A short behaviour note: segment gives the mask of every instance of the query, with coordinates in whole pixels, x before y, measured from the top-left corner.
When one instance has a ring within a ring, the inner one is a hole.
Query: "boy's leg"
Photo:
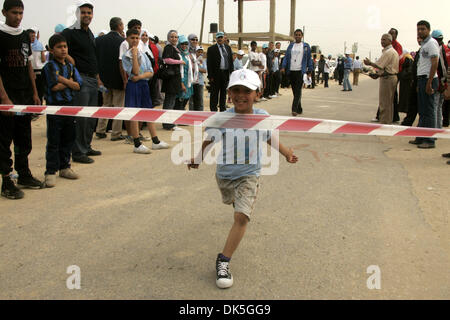
[[[231,259],[234,253],[238,247],[245,234],[249,219],[246,215],[236,212],[234,215],[234,223],[230,231],[224,248],[222,254],[226,257]]]
[[[72,165],[70,164],[72,149],[75,142],[76,132],[76,127],[75,118],[71,117],[61,117],[64,118],[59,120],[61,125],[60,131],[59,160],[59,170],[70,169]]]
[[[13,162],[11,158],[12,156],[11,149],[11,145],[13,138],[14,122],[14,118],[16,117],[13,113],[7,114],[0,114],[0,173],[3,177],[9,175],[12,171]]]
[[[113,105],[112,98],[113,100],[113,93],[111,88],[108,92],[103,93],[103,107],[112,107]],[[106,131],[109,119],[99,119],[98,122],[96,130],[97,135],[98,134],[106,134]]]
[[[47,135],[46,158],[46,170],[45,175],[55,175],[60,168],[60,158],[61,136],[61,119],[59,119],[59,116],[47,115]]]
[[[16,116],[15,118],[14,133],[13,138],[15,159],[14,163],[15,169],[20,176],[30,176],[31,174],[29,167],[28,157],[31,152],[32,148],[31,125],[31,115]]]

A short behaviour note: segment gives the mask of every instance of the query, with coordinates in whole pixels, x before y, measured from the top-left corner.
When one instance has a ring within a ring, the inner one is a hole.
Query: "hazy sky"
[[[381,35],[392,27],[399,29],[399,41],[408,51],[417,49],[416,36],[416,23],[422,19],[429,20],[433,29],[442,29],[446,40],[450,38],[450,0],[431,0],[427,1],[417,0],[401,1],[385,0],[337,1],[333,0],[309,1],[298,0],[296,14],[297,28],[306,28],[306,41],[312,45],[319,45],[325,54],[343,53],[345,40],[350,51],[353,43],[359,42],[358,54],[363,57],[368,56],[371,50],[373,58],[379,56],[381,50],[380,41]],[[165,41],[168,30],[177,29],[181,34],[200,33],[202,0],[134,0],[130,1],[116,0],[92,0],[95,6],[94,19],[91,28],[95,34],[104,29],[109,30],[109,19],[114,16],[120,16],[126,24],[130,18],[136,18],[142,21],[145,27]],[[25,5],[25,14],[23,26],[27,28],[34,26],[40,27],[42,42],[46,43],[55,25],[59,23],[68,24],[73,18],[75,0],[23,0]],[[269,30],[269,1],[250,1],[244,4],[244,32],[263,32]],[[290,0],[277,0],[277,11],[276,32],[288,34],[290,26]],[[225,32],[237,32],[237,3],[232,0],[225,0]],[[209,23],[218,22],[218,0],[207,0],[204,39],[212,40],[209,34]]]

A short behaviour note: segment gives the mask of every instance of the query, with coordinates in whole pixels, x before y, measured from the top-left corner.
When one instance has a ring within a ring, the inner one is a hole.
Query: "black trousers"
[[[32,150],[31,125],[31,115],[21,115],[7,116],[0,113],[0,175],[7,175],[11,173],[13,164],[11,148],[11,143],[14,143],[14,167],[18,174],[21,175],[26,176],[30,174],[28,159],[28,157]]]
[[[203,102],[204,86],[199,84],[194,84],[193,87],[193,96],[191,97],[192,103],[192,110],[190,107],[190,110],[195,111],[203,111],[204,109]]]
[[[46,158],[46,174],[54,174],[58,171],[70,168],[71,167],[70,162],[72,151],[76,135],[76,122],[74,117],[64,116],[47,115],[47,135]]]
[[[303,82],[303,72],[301,71],[291,71],[290,73],[290,77],[291,85],[294,97],[293,99],[292,110],[293,113],[302,114],[303,112],[302,106],[301,103],[302,92]]]
[[[210,82],[211,89],[210,108],[211,112],[218,112],[218,104],[221,112],[226,111],[226,102],[227,88],[229,81],[229,72],[226,70],[221,70],[218,74],[216,78],[214,78],[212,82]],[[220,94],[220,100],[218,99]]]
[[[338,75],[339,85],[342,85],[344,77],[344,71],[343,69],[338,71]]]
[[[271,81],[270,91],[270,95],[274,95],[278,93],[279,92],[280,80],[280,71],[278,71],[273,73],[270,79]]]
[[[448,127],[449,125],[450,106],[450,100],[445,100],[443,106],[443,125],[444,127]]]
[[[263,73],[264,85],[265,89],[264,90],[263,96],[266,98],[267,98],[271,95],[274,95],[270,92],[272,92],[272,87],[271,89],[272,84],[271,79],[273,75],[273,73],[265,73],[264,75]]]
[[[31,117],[29,114],[23,115],[4,115],[0,113],[0,175],[9,175],[12,171],[13,162],[12,159],[11,144],[14,143],[14,168],[19,175],[26,176],[31,174],[29,168],[28,157],[32,150]],[[33,105],[34,103],[32,98],[33,94],[31,90],[19,90],[15,91],[11,90],[7,90],[7,93],[11,101],[16,105]]]
[[[317,81],[319,83],[321,79],[321,75],[323,76],[322,79],[322,83],[324,82],[324,78],[323,78],[325,74],[323,70],[319,70],[318,72]]]
[[[323,77],[324,83],[325,81],[324,87],[327,88],[329,87],[329,82],[328,84],[329,78],[329,73],[323,73]]]

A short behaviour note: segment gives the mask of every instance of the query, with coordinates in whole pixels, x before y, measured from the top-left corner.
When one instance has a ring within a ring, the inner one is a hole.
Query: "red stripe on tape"
[[[422,137],[431,137],[439,133],[444,133],[447,131],[439,129],[432,130],[434,129],[422,128],[410,128],[403,131],[397,133],[393,136],[408,136],[413,137],[411,136]]]
[[[95,113],[91,116],[93,118],[114,119],[123,109],[121,108],[103,108],[101,109],[100,109]]]
[[[284,131],[291,131],[306,132],[310,130],[319,124],[323,122],[321,121],[314,120],[298,119],[291,119],[293,120],[288,120],[277,128],[277,130]]]
[[[372,124],[363,124],[351,123],[343,126],[333,132],[335,134],[341,133],[348,134],[368,134],[373,131],[382,127],[382,125]]]
[[[257,116],[251,115],[248,115],[244,116],[236,116],[229,120],[225,122],[222,126],[227,128],[240,129],[250,129],[262,121],[271,116],[265,115],[261,115]]]
[[[13,108],[15,107],[13,106],[0,106],[0,110],[3,111],[8,111]]]
[[[213,115],[213,113],[207,112],[187,112],[184,114],[178,119],[174,122],[174,124],[178,124],[193,125],[197,122],[201,122],[202,123]]]
[[[141,110],[131,119],[129,120],[134,121],[152,122],[154,121],[161,117],[165,112],[166,111],[160,110]]]
[[[62,108],[58,110],[55,114],[55,115],[59,115],[72,116],[76,115],[83,109],[82,107],[74,108],[76,107],[72,107],[66,108],[68,107],[62,107]]]
[[[27,108],[22,111],[22,112],[27,113],[40,113],[47,108],[45,107],[47,106],[28,106]]]

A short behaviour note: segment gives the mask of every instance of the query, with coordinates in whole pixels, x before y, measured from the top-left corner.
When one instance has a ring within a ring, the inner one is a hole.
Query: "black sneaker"
[[[29,189],[41,189],[45,188],[45,184],[42,182],[36,179],[30,174],[30,175],[23,176],[19,175],[18,182],[17,181],[18,186]]]
[[[450,158],[450,153],[446,154],[443,154],[442,157],[446,158]]]
[[[232,287],[233,283],[233,277],[229,269],[229,262],[224,261],[220,259],[220,254],[217,258],[216,263],[216,284],[218,288],[222,289],[226,289]]]
[[[3,180],[1,190],[1,196],[2,196],[8,199],[16,200],[21,199],[24,197],[24,192],[19,189],[16,186],[9,176],[7,177],[3,177]]]
[[[99,139],[103,139],[107,138],[107,134],[105,133],[96,133],[97,138]]]
[[[94,163],[94,160],[91,158],[87,156],[82,156],[80,157],[73,157],[73,162],[85,164],[90,164]]]
[[[90,149],[87,153],[86,155],[89,156],[100,156],[103,154],[99,151],[95,151],[97,150]]]

